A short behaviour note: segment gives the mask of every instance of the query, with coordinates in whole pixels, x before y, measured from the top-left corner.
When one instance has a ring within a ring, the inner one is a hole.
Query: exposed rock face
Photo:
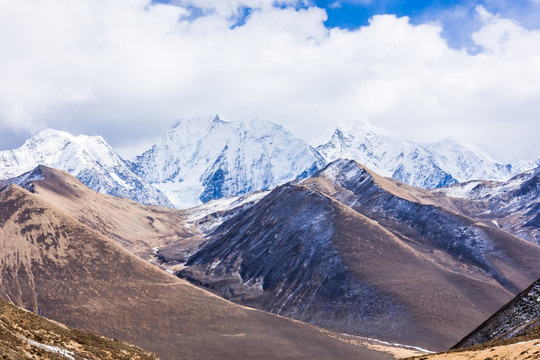
[[[182,228],[182,214],[174,210],[142,205],[126,199],[115,198],[90,191],[81,183],[64,172],[42,167],[18,182],[30,191],[13,184],[4,184],[0,193],[0,274],[1,279],[0,296],[20,306],[71,326],[100,333],[104,335],[125,340],[154,352],[162,359],[176,359],[180,357],[199,359],[243,358],[248,359],[302,358],[325,359],[390,359],[389,355],[345,342],[338,334],[328,333],[309,325],[236,305],[198,288],[139,258],[118,244],[125,244],[130,250],[144,255],[142,248],[159,242],[167,243],[172,222],[180,223],[173,230],[179,238],[192,235]],[[138,233],[151,233],[150,228],[156,234],[147,239]],[[113,241],[114,228],[118,231]]]
[[[472,332],[455,345],[454,348],[460,348],[484,343],[510,339],[521,336],[535,330],[540,336],[540,279],[518,295]]]
[[[165,193],[177,208],[187,208],[215,199],[233,195],[240,195],[271,188],[297,178],[305,178],[324,166],[324,162],[316,150],[280,126],[275,124],[254,119],[246,119],[234,122],[226,122],[217,116],[212,117],[181,120],[163,136],[161,142],[135,159],[134,170]]]
[[[524,172],[505,182],[473,181],[444,188],[436,191],[449,196],[472,200],[476,206],[472,207],[461,207],[462,212],[491,223],[497,227],[536,244],[540,244],[540,166],[538,168]]]
[[[297,184],[288,184],[277,188],[248,210],[224,222],[178,274],[231,300],[333,329],[434,349],[443,349],[451,345],[527,285],[540,274],[539,247],[461,214],[454,200],[378,176],[353,161],[341,160],[329,165],[314,177]]]

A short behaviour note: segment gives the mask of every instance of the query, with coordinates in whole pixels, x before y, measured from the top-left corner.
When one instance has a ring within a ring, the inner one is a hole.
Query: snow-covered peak
[[[98,163],[102,166],[116,166],[124,162],[105,141],[102,137],[81,135],[77,136],[58,130],[45,129],[26,141],[21,147],[17,149],[0,152],[0,178],[6,178],[15,177],[34,168],[39,164],[61,169],[73,174],[77,175],[91,164]]]
[[[243,194],[258,190],[264,190],[301,176],[307,176],[323,166],[323,162],[315,150],[281,126],[251,117],[231,122],[225,121],[218,116],[181,120],[162,137],[161,141],[135,160],[137,172],[167,194],[175,206],[180,207],[194,206],[211,199]]]
[[[328,163],[341,158],[346,158],[355,160],[372,169],[384,176],[391,176],[395,170],[400,164],[404,157],[411,149],[415,144],[406,140],[391,132],[376,127],[364,121],[363,122],[351,123],[339,126],[334,132],[329,142],[316,148]]]
[[[414,186],[429,188],[440,187],[459,182],[478,179],[503,181],[533,166],[535,162],[521,162],[515,165],[498,163],[485,153],[461,144],[450,138],[445,138],[439,141],[431,143],[416,143],[391,132],[376,127],[366,122],[358,122],[338,127],[328,142],[316,148],[328,163],[340,158],[347,158],[355,160],[384,176],[390,176],[396,179]]]
[[[165,196],[157,191],[131,171],[130,167],[105,141],[101,136],[73,135],[59,130],[45,129],[29,139],[19,148],[12,150],[0,151],[0,179],[14,178],[35,168],[39,165],[43,165],[68,172],[96,191],[113,195],[130,198],[136,201],[148,204],[171,205]]]
[[[351,121],[342,123],[337,126],[336,130],[346,134],[358,136],[362,136],[362,134],[368,135],[385,136],[395,138],[401,138],[398,134],[389,130],[377,127],[368,122],[364,120],[360,120],[356,121]]]

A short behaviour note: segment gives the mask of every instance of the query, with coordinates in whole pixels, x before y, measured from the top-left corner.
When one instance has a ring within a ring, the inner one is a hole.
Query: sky
[[[313,145],[327,141],[336,125],[353,121],[366,121],[419,142],[426,142],[451,137],[465,144],[475,144],[501,163],[540,157],[540,0],[456,0],[452,1],[358,0],[0,0],[0,149],[16,148],[32,135],[45,128],[54,128],[77,134],[100,135],[122,155],[128,158],[147,149],[180,118],[217,114],[231,121],[250,115],[280,124]]]

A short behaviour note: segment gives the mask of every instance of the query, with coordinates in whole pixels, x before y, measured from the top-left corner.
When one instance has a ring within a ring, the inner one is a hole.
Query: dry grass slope
[[[408,359],[423,360],[448,360],[450,359],[461,360],[529,360],[540,359],[540,326],[537,326],[526,333],[520,336],[510,339],[492,341],[464,348],[452,350],[443,353],[413,357]]]
[[[156,355],[121,341],[108,338],[92,333],[70,328],[62,324],[51,321],[31,312],[19,308],[0,299],[0,358],[5,359],[70,359],[85,359],[92,360],[96,359],[119,360],[154,360],[158,359]],[[61,351],[68,356],[61,356]]]

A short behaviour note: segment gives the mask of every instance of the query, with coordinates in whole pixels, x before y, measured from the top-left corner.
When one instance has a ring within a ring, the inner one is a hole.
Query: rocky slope
[[[2,279],[0,297],[47,317],[82,329],[95,331],[108,336],[125,340],[155,352],[162,359],[188,358],[201,359],[245,358],[270,359],[281,358],[346,359],[360,358],[387,359],[389,355],[347,342],[337,334],[323,331],[312,326],[259,311],[238,306],[211,294],[171,275],[134,255],[134,251],[144,254],[143,248],[156,242],[167,242],[170,236],[183,237],[182,219],[175,210],[146,206],[124,199],[110,197],[89,191],[84,185],[65,173],[40,166],[25,182],[19,181],[26,189],[14,184],[4,184],[0,193],[0,275]],[[111,238],[112,227],[124,222],[115,239]],[[157,234],[149,239],[137,233],[152,230]],[[88,215],[86,224],[80,218],[85,207]],[[104,215],[111,219],[101,225],[98,220]],[[130,247],[130,252],[118,244],[123,242]],[[171,230],[167,225],[175,222],[179,224]]]
[[[460,348],[489,342],[493,342],[515,338],[533,333],[537,334],[540,339],[540,280],[538,280],[514,298],[472,332],[456,344],[454,348]]]
[[[514,164],[499,164],[488,156],[460,145],[449,139],[433,143],[416,143],[393,133],[373,126],[365,122],[358,122],[337,128],[328,142],[316,148],[328,163],[341,158],[346,158],[355,160],[382,175],[388,176],[411,185],[424,188],[436,188],[464,181],[481,179],[486,180],[506,180],[519,173],[538,165],[538,161],[524,161]]]
[[[480,360],[491,359],[538,359],[540,355],[540,279],[518,295],[472,332],[464,338],[448,352],[426,356],[417,357],[414,359],[423,360],[462,359],[476,359]]]
[[[132,172],[129,164],[125,161],[99,136],[72,135],[58,130],[47,129],[40,132],[25,142],[19,149],[0,151],[0,179],[6,179],[16,177],[33,169],[39,165],[43,165],[66,171],[76,177],[89,187],[99,192],[132,199],[141,203],[171,206],[166,196],[151,186],[144,180]]]
[[[450,198],[379,176],[353,161],[341,160],[329,165],[315,176],[297,184],[292,183],[277,188],[248,210],[224,222],[208,239],[177,274],[226,298],[247,305],[340,331],[374,337],[436,350],[448,348],[540,275],[539,247],[462,214],[458,207],[460,200]]]
[[[268,189],[297,178],[305,178],[323,166],[323,161],[315,150],[279,125],[254,119],[246,119],[234,122],[227,122],[216,116],[210,117],[181,120],[163,136],[161,142],[134,160],[133,170],[164,192],[176,207],[185,208],[197,205],[213,199],[234,195],[246,194],[258,190]]]
[[[86,359],[90,360],[105,359],[142,360],[159,359],[155,355],[131,345],[95,334],[71,328],[59,323],[52,321],[8,303],[0,299],[0,356],[4,359],[12,360],[19,359]]]
[[[449,196],[471,200],[475,203],[475,207],[463,207],[461,210],[471,216],[481,219],[524,239],[540,245],[540,166],[538,168],[524,172],[505,182],[472,181],[443,188],[436,191]]]

